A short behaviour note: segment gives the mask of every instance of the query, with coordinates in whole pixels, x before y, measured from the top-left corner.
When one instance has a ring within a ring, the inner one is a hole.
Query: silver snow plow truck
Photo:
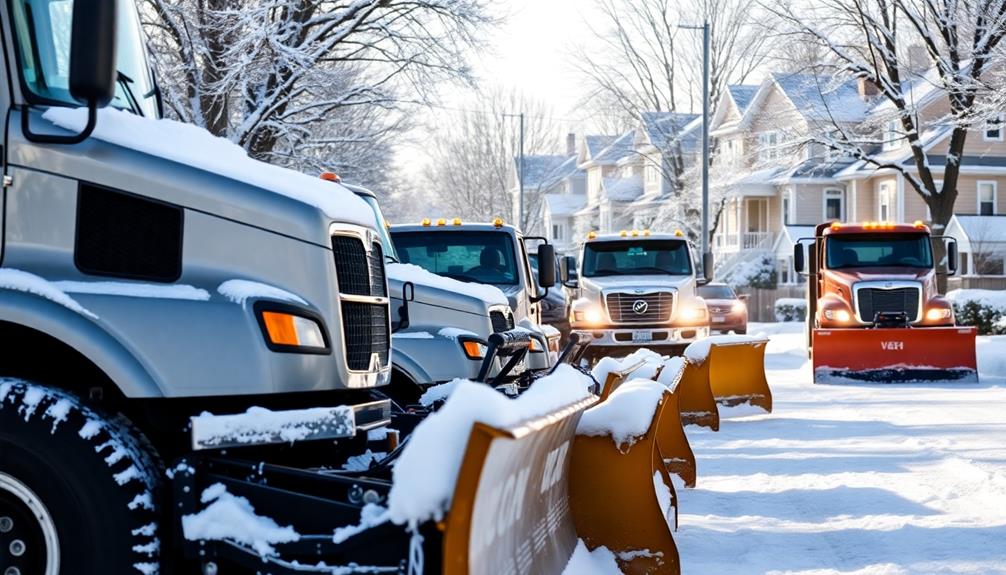
[[[133,1],[12,0],[0,6],[3,191],[0,200],[0,573],[7,575],[77,575],[259,573],[405,572],[414,566],[416,536],[389,522],[346,540],[333,538],[333,528],[358,524],[365,504],[384,504],[391,485],[389,464],[399,450],[390,401],[378,391],[391,381],[391,303],[378,226],[365,202],[341,186],[250,160],[240,148],[195,127],[161,120],[160,94],[149,66]],[[434,525],[422,525],[427,570],[438,569],[437,544],[443,537]],[[259,546],[254,531],[265,522],[282,533]],[[388,457],[360,466],[368,451],[389,453]],[[287,536],[279,526],[295,526],[297,537]]]

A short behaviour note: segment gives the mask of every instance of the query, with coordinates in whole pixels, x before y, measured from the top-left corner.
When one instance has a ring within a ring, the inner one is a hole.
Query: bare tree
[[[1004,57],[1002,41],[1006,32],[1006,0],[819,0],[814,11],[803,5],[799,10],[785,0],[770,8],[787,26],[786,33],[798,35],[816,42],[829,53],[831,61],[822,66],[838,78],[857,78],[874,88],[890,113],[873,118],[873,124],[865,123],[863,132],[836,120],[826,137],[814,136],[814,141],[880,169],[888,169],[900,174],[930,207],[935,232],[942,235],[954,212],[960,166],[969,129],[981,119],[982,101],[994,93],[991,68]],[[924,126],[917,94],[934,83],[946,105],[947,114]],[[911,166],[905,165],[884,154],[884,142],[906,141],[911,152]],[[915,66],[908,46],[922,45],[933,64],[928,74],[912,73]],[[945,146],[929,149],[923,133],[935,127],[946,129]],[[930,155],[942,155],[942,186],[937,188]],[[893,121],[896,128],[894,135],[882,127]]]
[[[597,0],[600,11],[605,17],[607,29],[598,31],[600,45],[582,49],[573,62],[591,88],[583,98],[583,107],[604,115],[629,118],[638,126],[646,112],[691,112],[701,108],[702,37],[701,32],[680,29],[680,23],[695,24],[710,23],[710,95],[713,114],[727,85],[743,82],[771,57],[765,23],[746,1],[738,0]],[[668,121],[662,124],[656,145],[663,156],[657,167],[671,187],[677,204],[691,211],[690,217],[660,213],[661,220],[671,217],[694,237],[698,236],[698,197],[686,174],[690,164],[681,143],[682,122]],[[711,216],[713,224],[718,222],[722,202],[712,202],[719,207]],[[715,234],[716,226],[710,225],[710,235]]]
[[[497,216],[507,216],[512,213],[511,191],[517,183],[515,161],[519,148],[519,128],[513,114],[521,111],[525,113],[524,140],[524,155],[550,153],[555,149],[560,131],[547,106],[539,101],[527,98],[516,92],[496,87],[475,93],[464,104],[464,110],[446,112],[449,119],[441,119],[429,127],[430,137],[428,152],[431,161],[425,171],[425,181],[435,189],[445,213],[471,220],[483,220]],[[518,225],[525,226],[539,213],[543,196],[530,191],[525,198],[525,219]]]
[[[304,163],[325,163],[324,158],[367,147],[401,128],[400,118],[386,112],[400,111],[404,104],[425,100],[438,80],[469,80],[465,51],[481,44],[477,31],[494,22],[483,0],[138,0],[159,74],[165,81],[164,103],[171,116],[203,126],[216,135],[229,138],[260,159],[302,167]],[[366,156],[359,155],[350,163],[357,163]]]

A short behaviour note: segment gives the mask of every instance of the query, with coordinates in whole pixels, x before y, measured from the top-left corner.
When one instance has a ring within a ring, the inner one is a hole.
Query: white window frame
[[[900,148],[902,144],[903,136],[901,132],[901,127],[900,120],[896,119],[885,121],[882,134],[882,150],[887,151],[896,150]]]
[[[781,223],[783,226],[794,225],[795,218],[794,215],[794,191],[790,188],[783,189],[781,200]]]
[[[553,222],[551,225],[552,229],[552,239],[556,241],[564,241],[565,231],[565,226],[561,223],[557,223]]]
[[[1006,114],[1001,112],[985,120],[984,126],[982,131],[983,137],[983,141],[990,142],[1004,142],[1004,130],[1006,130]],[[993,131],[998,132],[998,136],[988,136]]]
[[[992,205],[992,213],[989,215],[995,215],[998,203],[997,192],[998,182],[994,180],[978,180],[976,183],[976,215],[983,215],[981,208],[983,203],[981,196],[982,186],[987,185],[991,186],[992,193],[992,197],[991,201]]]
[[[780,144],[780,134],[778,130],[773,130],[769,131],[761,132],[758,135],[759,148],[758,149],[758,157],[759,161],[773,161],[779,157],[779,152],[778,147]]]
[[[891,182],[884,182],[878,185],[877,200],[877,213],[879,221],[890,221],[894,201],[892,186]],[[886,199],[887,215],[883,215],[885,201]]]
[[[846,221],[846,208],[845,191],[839,188],[827,188],[822,191],[822,221],[829,221],[827,205],[830,195],[832,198],[836,197],[839,201],[839,216],[837,220],[841,222]]]

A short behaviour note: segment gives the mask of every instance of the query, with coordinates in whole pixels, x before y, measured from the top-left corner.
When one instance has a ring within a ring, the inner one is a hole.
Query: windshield
[[[719,300],[728,300],[737,299],[735,294],[732,288],[724,285],[720,286],[713,286],[708,285],[698,287],[698,295],[704,299]]]
[[[17,39],[17,52],[23,83],[31,100],[51,105],[82,106],[81,102],[74,100],[69,91],[70,45],[74,0],[10,0]],[[158,117],[154,83],[146,58],[145,43],[133,1],[119,1],[117,24],[117,70],[121,74],[111,106],[129,110],[134,108],[130,102],[130,93],[141,113],[148,117]]]
[[[506,233],[486,231],[424,231],[420,232],[393,232],[392,236],[401,262],[420,266],[431,272],[462,281],[500,285],[517,285],[519,277],[515,260],[515,249],[510,235]]]
[[[360,197],[370,206],[375,216],[375,226],[381,241],[383,251],[386,257],[392,261],[397,262],[398,258],[395,247],[389,234],[387,226],[387,222],[384,217],[378,202],[374,197],[366,195],[361,195]]]
[[[692,272],[687,243],[679,240],[641,240],[637,241],[593,242],[585,245],[583,264],[583,277],[597,277],[619,275],[690,275]]]
[[[933,259],[929,237],[925,235],[911,235],[903,236],[880,234],[882,235],[852,236],[829,236],[826,241],[826,262],[829,269],[885,267],[933,268]]]

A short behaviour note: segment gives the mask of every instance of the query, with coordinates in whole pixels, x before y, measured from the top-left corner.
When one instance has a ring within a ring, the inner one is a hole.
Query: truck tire
[[[0,378],[0,573],[27,575],[95,575],[128,574],[153,575],[159,571],[159,544],[154,490],[160,473],[144,438],[123,419],[104,416],[64,391],[16,379]]]

